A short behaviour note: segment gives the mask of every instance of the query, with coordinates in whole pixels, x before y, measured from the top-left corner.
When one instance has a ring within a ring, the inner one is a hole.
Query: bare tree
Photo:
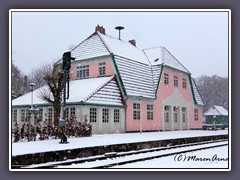
[[[204,101],[204,111],[206,111],[210,106],[215,105],[223,106],[224,108],[228,109],[228,97],[229,93],[228,84],[228,78],[226,77],[221,77],[217,75],[210,76],[204,75],[203,76],[196,78],[195,81],[202,96]]]
[[[43,84],[47,84],[47,88],[42,88],[40,92],[39,97],[45,101],[51,104],[53,104],[54,112],[54,125],[56,126],[58,125],[58,121],[60,117],[61,109],[62,92],[63,74],[60,67],[58,66],[54,66],[47,64],[49,65],[43,65],[39,71],[43,74]]]
[[[17,97],[22,95],[26,93],[27,91],[28,93],[28,80],[27,76],[23,74],[17,66],[12,62],[11,67],[11,81],[12,95],[16,96]]]

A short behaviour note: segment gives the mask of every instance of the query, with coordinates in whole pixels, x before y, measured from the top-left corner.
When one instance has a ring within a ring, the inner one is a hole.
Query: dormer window
[[[99,62],[99,76],[104,76],[106,73],[106,66],[105,62],[101,62],[100,64]]]

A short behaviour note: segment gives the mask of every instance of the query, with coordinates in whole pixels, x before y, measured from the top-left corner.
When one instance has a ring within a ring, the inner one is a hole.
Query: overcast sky
[[[96,25],[104,26],[106,30],[107,35],[118,37],[118,32],[114,28],[119,25],[126,27],[121,33],[121,38],[127,41],[131,39],[136,39],[137,45],[140,49],[161,46],[165,47],[191,72],[193,77],[198,77],[202,75],[212,75],[216,74],[224,77],[228,76],[228,12],[12,12],[12,45],[13,59],[16,66],[27,75],[32,71],[46,62],[51,63],[61,58],[62,54],[66,51],[68,51],[70,46],[79,44],[94,32]]]

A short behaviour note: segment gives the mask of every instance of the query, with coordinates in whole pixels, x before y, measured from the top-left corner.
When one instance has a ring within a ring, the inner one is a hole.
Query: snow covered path
[[[199,130],[189,130],[187,131],[179,131],[157,132],[145,132],[141,134],[139,133],[135,133],[113,134],[93,135],[92,137],[76,138],[68,138],[68,144],[59,144],[60,140],[61,139],[53,140],[37,141],[12,143],[11,146],[12,152],[12,156],[37,153],[42,152],[56,151],[61,150],[81,148],[88,147],[101,146],[105,146],[115,144],[121,144],[138,142],[151,141],[169,139],[183,138],[190,137],[206,136],[217,135],[228,134],[228,130],[209,131]]]

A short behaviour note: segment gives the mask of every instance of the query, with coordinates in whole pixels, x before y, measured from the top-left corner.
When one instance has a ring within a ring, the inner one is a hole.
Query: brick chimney
[[[134,40],[129,40],[129,44],[130,43],[134,46],[136,46],[136,40],[132,39]]]
[[[97,25],[95,29],[95,32],[99,31],[101,33],[105,35],[105,28],[102,26]]]

